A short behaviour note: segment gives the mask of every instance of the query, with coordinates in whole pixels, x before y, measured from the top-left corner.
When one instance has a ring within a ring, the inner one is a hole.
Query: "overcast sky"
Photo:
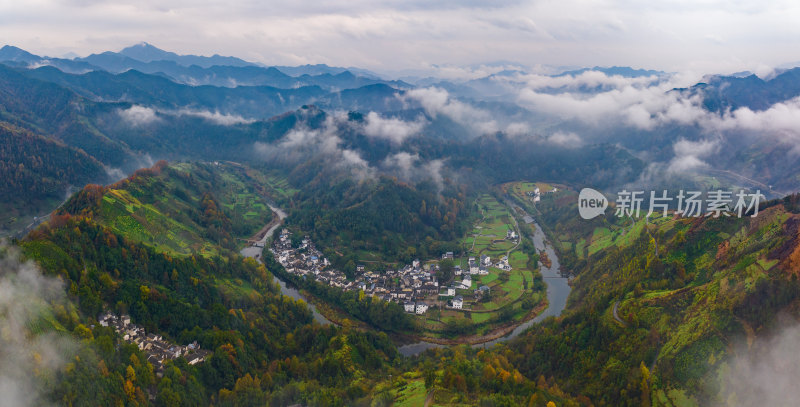
[[[117,49],[143,41],[183,54],[231,55],[272,65],[318,63],[340,66],[356,66],[381,71],[438,69],[455,77],[461,73],[449,67],[514,62],[527,66],[600,66],[622,65],[661,70],[725,73],[741,70],[764,71],[769,67],[800,60],[800,1],[689,0],[542,0],[524,1],[337,0],[327,1],[267,0],[139,0],[134,2],[93,0],[0,0],[0,40],[41,55],[60,56],[70,51],[81,55]]]

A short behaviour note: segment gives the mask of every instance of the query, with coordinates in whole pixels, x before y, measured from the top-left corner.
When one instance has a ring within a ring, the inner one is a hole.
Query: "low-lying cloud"
[[[736,352],[737,356],[728,362],[723,372],[718,399],[719,405],[756,406],[784,406],[795,405],[796,400],[800,400],[800,388],[797,384],[797,380],[800,376],[800,353],[796,352],[800,344],[800,325],[794,322],[770,338],[757,340],[749,350],[743,344]]]
[[[575,133],[571,132],[556,132],[545,139],[548,143],[567,148],[575,148],[580,147],[583,143],[582,138]]]
[[[476,108],[451,97],[449,93],[443,89],[435,87],[428,87],[409,90],[400,98],[406,101],[413,101],[419,103],[428,115],[435,118],[439,115],[443,115],[474,130],[479,134],[489,134],[494,133],[500,130],[500,125],[493,119],[491,114],[484,110]]]
[[[263,159],[291,164],[297,164],[313,160],[319,160],[329,169],[347,172],[351,176],[358,181],[374,179],[380,174],[393,176],[410,183],[425,181],[432,181],[439,189],[443,188],[443,180],[444,160],[425,160],[416,152],[402,151],[391,153],[379,160],[369,161],[358,150],[346,145],[341,135],[345,132],[362,132],[368,136],[387,139],[398,145],[407,138],[419,133],[426,123],[421,117],[411,123],[397,118],[385,118],[373,112],[367,114],[364,124],[357,124],[349,120],[346,113],[339,112],[328,115],[322,125],[312,129],[302,120],[281,139],[272,143],[255,142],[255,150]]]
[[[512,81],[516,83],[522,82],[529,89],[562,89],[575,91],[587,88],[611,88],[620,89],[630,86],[642,88],[657,84],[663,79],[658,76],[654,76],[624,77],[620,75],[608,75],[600,71],[588,70],[576,75],[563,75],[557,76],[534,74],[520,74],[509,77],[494,77],[498,80]]]
[[[160,120],[155,109],[147,107],[134,105],[126,109],[120,109],[118,112],[121,118],[133,126],[140,126],[150,124]]]
[[[743,107],[721,113],[711,112],[704,108],[702,91],[690,93],[675,90],[693,85],[700,79],[695,74],[673,75],[669,78],[643,77],[630,78],[613,75],[609,76],[601,72],[588,71],[576,76],[549,77],[537,75],[521,77],[526,86],[518,92],[518,102],[530,110],[569,120],[576,120],[590,125],[604,127],[625,126],[641,130],[650,130],[662,125],[698,126],[705,134],[725,133],[730,131],[749,132],[787,143],[796,144],[800,139],[800,97],[776,103],[767,109],[756,111]],[[585,85],[608,85],[614,88],[600,92],[580,92],[579,88]],[[539,90],[549,87],[564,88],[562,92],[543,92]]]
[[[415,121],[409,122],[396,118],[385,118],[375,112],[369,112],[365,118],[364,133],[368,136],[387,139],[396,144],[401,144],[407,138],[420,133],[426,124],[425,118],[419,118]]]
[[[325,121],[320,128],[313,129],[301,121],[280,140],[272,144],[256,142],[254,148],[264,159],[277,161],[285,163],[298,163],[313,159],[322,159],[329,168],[334,168],[348,171],[351,176],[360,181],[375,178],[376,170],[356,151],[342,146],[343,142],[339,134],[348,125],[346,115],[340,114],[331,114],[326,117]]]
[[[443,187],[443,183],[444,177],[442,173],[444,166],[444,161],[440,159],[424,161],[417,153],[413,154],[403,151],[387,156],[383,161],[381,167],[384,172],[396,176],[405,181],[413,183],[428,180],[432,181],[440,191]]]
[[[218,111],[201,110],[184,108],[179,110],[159,109],[138,105],[134,105],[126,109],[119,109],[118,113],[122,119],[132,126],[142,126],[152,124],[161,121],[163,116],[172,116],[176,117],[185,116],[196,117],[201,118],[222,126],[228,126],[253,123],[255,120],[245,118],[239,115],[229,114],[225,114]]]
[[[0,241],[0,392],[3,404],[13,406],[35,406],[50,405],[47,394],[51,390],[56,371],[61,368],[68,358],[74,351],[75,342],[69,336],[52,333],[31,333],[30,327],[47,313],[51,305],[65,301],[63,285],[60,280],[42,275],[33,262],[21,262],[17,248]]]
[[[719,149],[719,140],[707,140],[693,141],[681,139],[673,145],[674,157],[670,162],[666,172],[671,173],[685,173],[708,167],[708,165],[703,159],[707,157]]]
[[[251,119],[247,119],[239,115],[228,114],[224,114],[217,111],[212,112],[207,110],[202,110],[182,109],[177,112],[177,116],[191,116],[205,119],[219,125],[228,126],[253,123],[255,120]]]

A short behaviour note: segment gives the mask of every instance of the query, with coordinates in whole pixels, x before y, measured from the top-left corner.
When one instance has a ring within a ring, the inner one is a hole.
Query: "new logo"
[[[604,214],[605,210],[608,206],[608,201],[602,193],[590,188],[585,188],[580,191],[578,204],[580,216],[584,219],[588,220],[600,215]]]

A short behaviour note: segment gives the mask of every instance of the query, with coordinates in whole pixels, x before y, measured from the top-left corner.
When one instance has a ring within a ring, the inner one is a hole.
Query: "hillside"
[[[82,151],[68,146],[56,140],[49,139],[24,130],[5,122],[0,122],[0,177],[3,181],[0,185],[0,196],[4,197],[0,202],[0,230],[9,231],[20,229],[29,223],[31,217],[45,215],[69,196],[72,188],[78,189],[91,182],[103,182],[108,179],[102,164]]]
[[[179,163],[169,166],[164,162],[159,162],[153,168],[140,170],[127,179],[105,187],[90,185],[74,195],[57,211],[56,215],[88,215],[96,222],[135,241],[149,244],[156,249],[179,255],[197,254],[206,255],[219,254],[219,248],[232,249],[243,246],[244,242],[269,221],[272,215],[260,191],[248,174],[246,168],[236,164],[204,163]]]
[[[568,393],[586,395],[597,405],[645,405],[676,406],[724,404],[732,398],[749,405],[754,396],[725,384],[737,380],[739,357],[749,352],[764,352],[758,345],[792,326],[777,316],[784,313],[796,318],[800,297],[797,256],[800,249],[797,237],[798,209],[795,196],[783,202],[774,202],[754,218],[657,218],[627,230],[628,238],[613,241],[576,264],[570,305],[562,318],[537,326],[510,345],[517,357],[511,359],[527,377],[552,374]],[[555,227],[555,233],[570,235],[572,230]]]
[[[210,195],[228,187],[228,197],[245,194],[237,188],[245,182],[239,166],[161,163],[110,187],[89,186],[69,200],[59,212],[18,244],[27,258],[37,261],[47,277],[62,281],[66,302],[40,309],[50,322],[35,324],[38,330],[30,335],[47,335],[55,330],[80,338],[80,345],[63,353],[69,364],[44,372],[58,375],[59,380],[43,397],[78,406],[95,404],[178,405],[286,405],[294,403],[329,406],[411,403],[435,385],[444,404],[462,404],[478,398],[497,405],[516,405],[529,402],[543,406],[553,399],[561,405],[578,405],[551,383],[537,383],[522,376],[504,355],[469,351],[456,357],[459,363],[440,366],[431,359],[402,361],[387,334],[313,323],[306,304],[283,296],[266,268],[219,245],[225,241],[205,236],[218,226],[193,219]],[[103,310],[130,315],[133,323],[174,343],[193,343],[212,352],[206,361],[191,366],[184,357],[166,361],[164,367],[155,369],[147,350],[140,350],[110,328],[99,325],[97,318]],[[244,215],[224,197],[218,200],[222,215],[233,223]],[[199,238],[205,240],[202,246],[189,246],[199,255],[182,253],[178,245]],[[162,229],[174,232],[167,241],[157,235]],[[473,378],[482,375],[487,380],[478,384]],[[350,301],[363,302],[371,299],[355,298]],[[188,216],[175,216],[178,209]]]

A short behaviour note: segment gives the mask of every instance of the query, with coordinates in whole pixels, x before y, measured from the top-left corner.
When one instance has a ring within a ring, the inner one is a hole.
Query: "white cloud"
[[[571,90],[577,90],[583,87],[591,88],[602,86],[616,88],[623,88],[628,86],[643,87],[650,85],[656,84],[662,79],[656,76],[630,77],[624,77],[620,75],[608,75],[599,71],[589,70],[576,75],[565,75],[557,76],[533,74],[520,74],[507,77],[498,77],[495,79],[524,83],[528,89],[561,88],[565,88]]]
[[[246,119],[239,115],[228,114],[224,114],[217,111],[212,112],[207,110],[202,110],[182,109],[177,112],[177,115],[182,115],[198,117],[208,120],[219,125],[228,126],[240,124],[246,124],[253,123],[254,119]]]
[[[48,404],[47,396],[52,390],[52,384],[56,379],[56,371],[60,369],[73,352],[76,345],[69,335],[57,335],[53,332],[38,334],[31,333],[30,328],[51,305],[61,303],[65,300],[63,286],[60,280],[42,275],[36,266],[30,262],[22,262],[16,247],[9,246],[4,242],[0,242],[0,391],[5,405],[22,406],[39,406]]]
[[[708,164],[702,160],[718,150],[719,144],[719,140],[709,140],[693,141],[682,139],[673,144],[674,157],[670,162],[667,168],[667,173],[682,173],[694,171],[698,169],[708,167]]]
[[[168,116],[189,116],[202,118],[219,125],[228,126],[239,124],[249,124],[255,120],[243,118],[242,116],[230,114],[224,114],[217,111],[212,112],[207,110],[186,109],[174,110],[159,110],[149,107],[134,105],[127,109],[122,109],[118,110],[118,114],[127,122],[133,126],[140,126],[158,122],[162,119],[159,115]]]
[[[127,109],[122,109],[118,111],[123,120],[134,126],[139,126],[153,123],[160,120],[154,109],[147,107],[134,105]]]
[[[580,147],[583,143],[581,137],[574,133],[570,132],[556,132],[547,138],[547,142],[556,145],[563,147],[570,148]]]
[[[365,134],[372,137],[382,138],[387,139],[397,144],[401,143],[407,138],[417,134],[423,129],[426,124],[424,118],[420,118],[412,122],[407,122],[397,118],[387,118],[381,117],[377,112],[369,112],[366,117],[364,129]]]
[[[406,180],[411,180],[414,175],[413,170],[420,159],[419,154],[413,154],[403,151],[386,157],[383,163],[383,167],[391,171],[397,172],[400,178]]]
[[[719,370],[719,398],[730,405],[751,406],[761,405],[768,406],[776,406],[794,404],[786,401],[800,399],[800,386],[797,386],[797,379],[800,375],[800,357],[796,349],[800,344],[800,326],[795,322],[789,322],[775,335],[764,338],[758,338],[750,348],[742,344],[736,347],[732,360],[723,362]]]
[[[609,77],[600,72],[594,72],[592,83],[613,85],[613,88],[596,93],[585,93],[574,90],[588,83],[583,75],[558,77],[555,80],[559,87],[565,87],[568,91],[557,93],[540,92],[538,88],[550,86],[550,82],[542,81],[521,89],[518,94],[518,102],[529,109],[565,119],[576,119],[592,125],[624,125],[644,129],[651,129],[660,123],[677,121],[684,124],[697,119],[706,113],[699,105],[699,98],[686,99],[678,92],[669,92],[674,88],[685,87],[695,83],[696,77],[692,75],[680,76],[676,75],[667,80],[654,81],[614,76]],[[608,81],[600,80],[604,76]]]
[[[440,191],[443,187],[443,183],[444,177],[443,173],[444,167],[444,161],[439,159],[426,161],[420,158],[419,154],[413,154],[403,151],[387,156],[381,166],[385,173],[396,176],[401,179],[408,182],[418,182],[426,180],[431,180]]]
[[[529,125],[527,123],[519,122],[513,122],[508,124],[504,130],[504,133],[513,136],[520,136],[529,134],[531,130]]]
[[[342,147],[342,140],[338,135],[344,128],[350,125],[347,121],[347,116],[341,113],[334,113],[328,115],[320,128],[310,129],[305,122],[301,121],[281,139],[277,142],[271,144],[256,142],[253,149],[265,159],[269,161],[273,160],[291,164],[303,162],[309,160],[322,160],[323,164],[328,168],[348,171],[358,181],[372,179],[376,176],[376,170],[362,157],[358,151]]]
[[[494,61],[518,61],[529,66],[544,62],[554,65],[588,66],[622,64],[673,70],[716,67],[716,71],[754,70],[759,64],[778,65],[800,33],[797,23],[800,5],[790,2],[673,1],[660,3],[620,1],[588,2],[577,0],[550,2],[535,1],[403,2],[397,0],[305,2],[279,0],[266,3],[238,0],[220,3],[177,0],[128,2],[112,0],[37,0],[33,3],[0,2],[0,38],[41,54],[59,55],[71,50],[83,54],[120,48],[144,40],[181,53],[230,54],[271,64],[327,63],[342,66],[354,65],[375,69],[424,69],[444,64],[476,65]]]
[[[706,118],[703,125],[710,130],[723,131],[737,130],[751,132],[765,139],[772,139],[790,145],[795,152],[799,152],[798,143],[800,143],[800,97],[777,103],[762,111],[754,111],[746,107],[743,107],[727,113],[721,117],[717,116]]]
[[[444,115],[455,121],[465,125],[477,132],[479,134],[487,134],[499,131],[499,126],[495,120],[493,120],[489,112],[473,107],[467,104],[452,98],[446,90],[435,87],[411,89],[401,97],[405,100],[412,100],[418,102],[426,112],[430,116],[435,118],[439,115]]]

